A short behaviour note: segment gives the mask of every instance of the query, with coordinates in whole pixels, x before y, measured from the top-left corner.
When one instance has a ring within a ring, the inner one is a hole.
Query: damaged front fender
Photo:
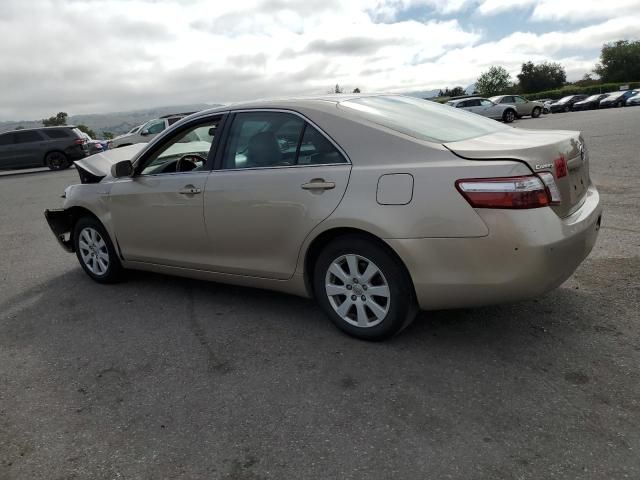
[[[72,230],[74,223],[74,219],[73,215],[70,211],[63,209],[46,209],[44,214],[49,226],[60,244],[67,252],[74,252],[75,250],[73,243]]]

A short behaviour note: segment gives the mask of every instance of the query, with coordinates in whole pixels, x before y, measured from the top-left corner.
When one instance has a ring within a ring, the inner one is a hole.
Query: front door
[[[219,167],[211,173],[206,185],[204,204],[206,229],[210,240],[212,269],[219,272],[287,280],[293,275],[302,243],[313,228],[329,216],[338,205],[346,189],[351,167],[346,158],[327,137],[301,117],[292,113],[261,111],[236,113],[230,128]]]
[[[207,258],[209,250],[203,215],[203,194],[211,166],[209,158],[220,117],[182,127],[144,154],[136,166],[136,175],[131,178],[119,179],[113,183],[109,197],[110,207],[116,234],[116,239],[125,260],[191,268],[202,268],[208,264]]]

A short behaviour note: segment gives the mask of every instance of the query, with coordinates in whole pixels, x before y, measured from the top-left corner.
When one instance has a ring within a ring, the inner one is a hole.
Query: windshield
[[[503,98],[500,96],[492,96],[494,97],[489,97],[488,99],[495,103],[497,103],[499,99]]]
[[[510,128],[493,120],[459,109],[453,109],[432,101],[409,97],[399,96],[375,96],[357,98],[339,103],[338,107],[346,110],[366,120],[421,140],[442,143],[460,141],[485,135]]]
[[[573,97],[573,95],[569,96],[566,96],[557,101],[559,102],[557,103],[565,103],[572,99]]]
[[[584,100],[585,102],[588,101],[592,101],[597,100],[601,95],[599,94],[594,95],[590,96]]]
[[[608,98],[611,99],[617,98],[623,95],[626,92],[617,92],[609,94]]]

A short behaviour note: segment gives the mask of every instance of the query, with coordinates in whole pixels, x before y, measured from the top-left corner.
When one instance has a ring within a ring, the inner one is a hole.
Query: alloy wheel
[[[61,169],[65,166],[66,158],[64,154],[57,152],[53,152],[48,155],[47,160],[47,165],[50,169],[57,170]]]
[[[109,267],[109,254],[106,243],[99,232],[95,229],[90,227],[84,227],[79,235],[78,248],[84,264],[89,271],[95,275],[100,276],[105,275]]]
[[[342,320],[354,326],[362,328],[372,327],[382,322],[389,311],[391,299],[390,289],[387,280],[378,266],[365,257],[353,254],[346,254],[337,258],[331,263],[325,276],[325,291],[331,306]]]

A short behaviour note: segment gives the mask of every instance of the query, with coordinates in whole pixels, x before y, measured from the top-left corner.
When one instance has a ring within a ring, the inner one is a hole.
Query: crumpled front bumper
[[[44,214],[49,226],[60,244],[66,251],[71,252],[75,251],[73,244],[72,234],[73,216],[70,212],[64,209],[46,209]]]

